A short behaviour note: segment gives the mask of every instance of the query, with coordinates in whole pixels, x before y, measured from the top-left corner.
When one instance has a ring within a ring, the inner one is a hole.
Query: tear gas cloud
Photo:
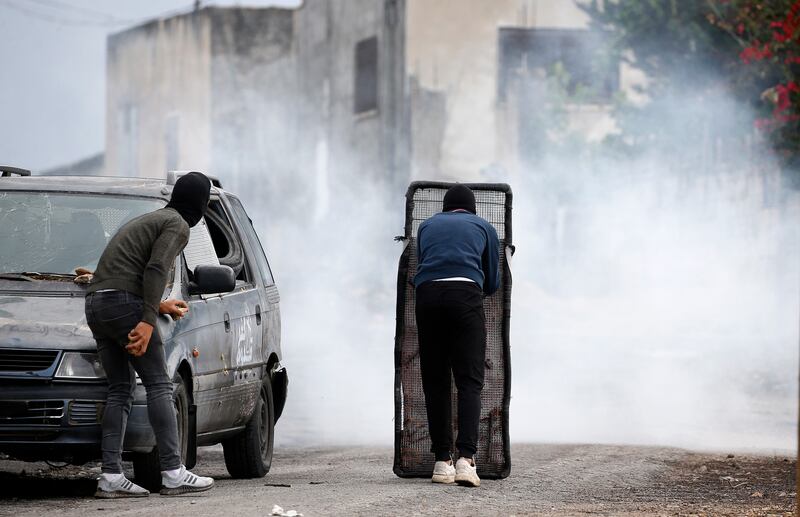
[[[756,172],[686,179],[672,174],[657,163],[609,162],[610,176],[589,183],[577,194],[581,212],[563,215],[562,224],[578,235],[562,249],[542,238],[554,231],[537,223],[542,215],[535,205],[524,206],[524,197],[517,203],[516,224],[533,230],[515,233],[520,253],[514,262],[515,286],[512,325],[513,382],[512,429],[517,439],[662,444],[700,448],[791,449],[795,446],[797,354],[797,231],[781,208],[763,209],[760,174]]]
[[[640,121],[642,135],[658,125],[672,154],[654,150],[627,158],[564,128],[563,109],[549,109],[540,89],[529,92],[536,109],[520,110],[516,118],[534,118],[549,140],[524,167],[475,163],[473,176],[412,178],[508,182],[514,191],[514,243],[511,333],[512,376],[511,441],[603,442],[672,445],[706,449],[790,450],[796,448],[798,349],[798,316],[800,312],[800,200],[759,143],[710,138],[691,130],[704,125],[715,135],[747,122],[747,107],[721,92],[702,99],[678,94],[659,101],[663,116]],[[393,393],[396,278],[401,246],[391,239],[402,232],[405,187],[380,179],[380,172],[359,167],[362,149],[354,146],[347,155],[324,140],[318,141],[310,163],[298,164],[296,151],[285,144],[291,133],[324,134],[324,128],[304,125],[293,109],[312,102],[298,92],[288,97],[242,88],[236,92],[253,111],[271,114],[248,132],[245,152],[218,159],[219,164],[269,163],[271,173],[256,177],[228,177],[225,168],[213,171],[244,200],[270,258],[281,295],[283,357],[290,379],[288,402],[276,430],[276,445],[391,444],[393,439]],[[486,139],[492,128],[478,121],[459,124],[456,153]],[[687,85],[697,83],[701,69],[686,72]],[[493,105],[496,99],[472,98],[470,106]],[[461,84],[458,96],[469,97],[470,87]],[[281,135],[279,143],[256,136]],[[492,81],[496,72],[487,68],[485,81]],[[235,133],[239,126],[214,130]]]
[[[657,124],[673,154],[653,150],[628,158],[598,144],[580,144],[580,136],[564,130],[563,114],[532,92],[536,109],[520,110],[516,118],[537,117],[547,139],[536,143],[537,160],[521,168],[477,163],[470,178],[413,178],[506,181],[514,189],[514,236],[517,253],[513,260],[511,441],[552,441],[660,444],[702,448],[781,450],[796,448],[799,301],[800,199],[757,143],[721,143],[692,130],[704,125],[718,135],[747,122],[747,106],[725,95],[723,89],[703,99],[690,95],[658,100],[664,115],[640,121],[642,135]],[[213,171],[243,199],[267,250],[281,293],[283,357],[290,376],[288,404],[276,431],[277,446],[355,443],[389,445],[393,439],[393,353],[397,266],[402,247],[391,239],[402,232],[405,188],[377,180],[378,174],[358,168],[360,148],[349,149],[351,160],[328,159],[329,143],[320,141],[310,175],[296,161],[293,153],[253,134],[324,133],[321,127],[304,127],[292,109],[308,101],[296,95],[285,98],[243,88],[239,93],[255,111],[273,114],[261,121],[272,128],[249,131],[254,147],[219,163],[236,164],[245,158],[270,165],[270,174],[255,178],[226,176],[226,170]],[[459,126],[460,151],[496,128],[466,123]],[[267,203],[248,186],[265,183],[272,193]],[[695,84],[702,70],[686,71],[687,84]],[[470,105],[485,106],[496,99],[475,98]],[[460,96],[471,89],[461,84]],[[19,33],[10,39],[25,42]]]
[[[571,135],[554,136],[534,165],[513,173],[494,168],[483,180],[509,182],[514,190],[514,235],[517,253],[513,260],[511,441],[606,442],[669,445],[706,449],[790,450],[796,447],[799,294],[798,253],[798,197],[757,142],[709,155],[718,141],[687,138],[687,130],[697,124],[698,111],[718,127],[740,123],[743,106],[725,95],[702,99],[675,97],[663,102],[668,142],[679,152],[669,157],[655,151],[624,158],[598,144],[562,145]],[[307,207],[316,217],[299,222],[279,215],[296,211],[297,200],[286,195],[268,207],[241,192],[268,251],[282,296],[284,361],[290,374],[289,400],[276,432],[277,445],[390,444],[393,439],[393,353],[397,264],[402,248],[391,239],[402,232],[404,191],[361,171],[322,163],[329,186],[306,182],[307,191],[327,190],[328,211]],[[480,132],[492,130],[476,125],[462,128],[464,139],[480,138]],[[546,127],[560,127],[559,121],[544,120]],[[284,189],[277,179],[270,188]]]
[[[703,123],[718,135],[747,122],[747,106],[719,92],[713,97],[680,96],[660,100],[664,116],[642,120],[641,133],[650,133],[648,124],[659,124],[673,155],[653,151],[627,158],[599,144],[566,145],[580,137],[565,130],[560,110],[521,111],[516,118],[539,117],[542,128],[563,128],[538,145],[538,161],[518,169],[475,162],[475,176],[412,178],[508,182],[514,190],[514,243],[511,333],[512,367],[511,441],[606,442],[671,445],[707,449],[791,450],[796,447],[798,352],[798,316],[800,312],[800,198],[756,141],[741,145],[691,137]],[[227,178],[224,170],[215,171],[244,201],[269,255],[281,295],[283,355],[290,379],[288,403],[276,430],[276,445],[391,444],[393,439],[393,360],[397,264],[402,249],[392,238],[402,232],[405,188],[377,180],[379,174],[328,159],[328,143],[321,141],[316,150],[316,174],[301,175],[292,153],[280,153],[272,142],[264,142],[247,153],[257,161],[293,173],[255,178]],[[291,107],[307,101],[301,97],[277,98],[244,89],[240,93],[254,110],[275,114],[264,121],[272,135],[288,130],[316,134],[320,127],[300,127]],[[479,141],[493,126],[461,124],[462,142]],[[274,193],[267,204],[248,188],[249,182],[266,182]],[[353,146],[348,164],[358,163],[359,148]],[[493,103],[495,99],[471,99],[475,107]],[[243,156],[232,156],[219,163],[238,163]]]

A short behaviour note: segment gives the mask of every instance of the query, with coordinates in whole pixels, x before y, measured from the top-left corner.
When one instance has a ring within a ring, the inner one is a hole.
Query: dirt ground
[[[148,499],[96,500],[91,497],[99,470],[95,463],[77,467],[53,468],[46,465],[0,460],[0,515],[29,516],[163,516],[270,515],[274,504],[307,516],[326,515],[583,515],[793,515],[796,503],[795,482],[795,460],[783,457],[704,454],[669,448],[593,445],[556,445],[518,444],[512,448],[512,473],[506,480],[484,480],[480,489],[435,485],[424,479],[399,479],[391,472],[393,451],[388,448],[342,448],[277,450],[270,473],[264,479],[232,480],[227,475],[220,447],[200,449],[197,473],[213,476],[217,481],[215,489],[203,494],[170,498],[152,494]]]

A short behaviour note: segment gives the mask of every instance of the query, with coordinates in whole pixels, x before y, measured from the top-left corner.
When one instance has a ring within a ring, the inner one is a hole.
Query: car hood
[[[72,350],[79,349],[83,350],[97,348],[85,318],[84,311],[85,298],[81,296],[56,296],[3,294],[0,298],[0,347],[11,347]]]

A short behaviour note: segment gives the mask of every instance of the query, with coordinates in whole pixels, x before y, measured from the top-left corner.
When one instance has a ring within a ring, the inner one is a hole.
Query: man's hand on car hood
[[[92,271],[82,267],[75,268],[76,277],[72,280],[77,284],[89,284],[94,276]]]

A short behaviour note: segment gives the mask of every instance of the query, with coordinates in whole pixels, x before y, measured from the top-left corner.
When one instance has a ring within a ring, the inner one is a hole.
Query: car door
[[[232,222],[231,215],[227,207],[221,205],[214,210],[218,216],[217,220],[219,224],[227,225],[231,231],[225,233],[235,240],[233,247],[244,250],[236,279],[236,285],[233,291],[221,295],[225,319],[231,344],[231,383],[223,389],[224,401],[229,402],[219,409],[221,416],[231,428],[243,425],[248,421],[255,407],[260,390],[262,335],[261,331],[263,302],[260,296],[255,268],[250,257],[249,249]]]
[[[259,289],[262,301],[261,310],[261,329],[263,344],[261,355],[265,364],[269,361],[269,355],[274,353],[280,357],[280,314],[279,307],[280,297],[266,255],[250,218],[239,200],[235,196],[227,195],[226,198],[230,205],[243,235],[243,240],[247,241],[250,247],[250,256],[257,267],[261,289]]]
[[[213,246],[205,220],[201,220],[191,231],[189,241],[182,254],[183,272],[183,296],[189,306],[189,312],[186,317],[179,321],[176,328],[176,338],[190,354],[194,375],[194,401],[197,408],[197,433],[202,434],[226,428],[230,420],[221,409],[225,406],[227,389],[233,385],[233,369],[231,353],[232,346],[230,322],[225,319],[226,305],[221,294],[199,294],[189,295],[187,285],[192,273],[198,264],[220,265]]]

